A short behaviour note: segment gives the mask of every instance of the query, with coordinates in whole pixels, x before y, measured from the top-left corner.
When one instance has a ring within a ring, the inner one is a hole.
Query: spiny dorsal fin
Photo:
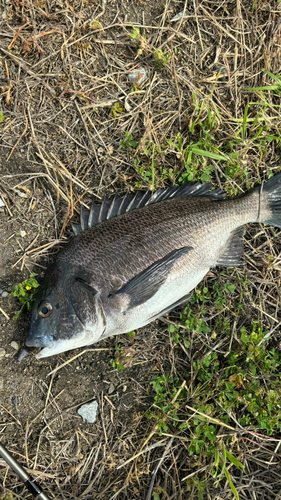
[[[227,194],[221,190],[212,190],[213,186],[208,183],[203,184],[197,182],[193,183],[189,183],[171,188],[171,187],[164,189],[159,188],[153,195],[149,189],[146,192],[138,191],[134,194],[127,192],[122,198],[117,195],[111,200],[104,198],[101,204],[97,204],[93,201],[89,212],[81,205],[80,224],[75,224],[71,222],[73,232],[76,235],[84,230],[94,226],[99,223],[111,218],[142,207],[172,198],[183,198],[191,196],[204,196],[214,200],[222,200]]]

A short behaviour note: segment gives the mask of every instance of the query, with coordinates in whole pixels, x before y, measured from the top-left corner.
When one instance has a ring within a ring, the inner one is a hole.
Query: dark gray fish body
[[[242,238],[245,223],[259,221],[281,227],[281,174],[268,181],[262,188],[256,188],[236,199],[224,200],[225,193],[211,190],[212,186],[196,183],[156,192],[152,197],[149,193],[138,193],[132,200],[128,194],[123,199],[115,198],[111,204],[105,199],[101,207],[94,204],[90,212],[81,211],[81,224],[74,229],[79,233],[57,256],[54,262],[48,269],[33,311],[31,328],[26,344],[45,348],[36,356],[41,358],[79,347],[91,344],[109,336],[127,332],[145,325],[182,303],[187,301],[190,293],[212,267],[219,265],[231,267],[239,263],[243,251]]]

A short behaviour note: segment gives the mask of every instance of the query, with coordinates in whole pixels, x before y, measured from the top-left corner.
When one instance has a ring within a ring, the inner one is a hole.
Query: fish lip
[[[66,352],[65,348],[62,349],[61,346],[62,342],[60,341],[54,341],[52,345],[48,346],[44,346],[39,352],[35,354],[36,359],[40,360],[63,352]],[[72,350],[76,348],[76,346],[72,346],[74,347],[70,347],[66,350]]]
[[[36,338],[35,338],[31,335],[29,335],[26,339],[25,343],[27,347],[33,347],[48,348],[52,348],[54,344],[54,342],[53,338],[48,338],[47,336]]]
[[[90,345],[95,342],[91,341],[89,342],[85,342],[85,337],[80,337],[80,339],[78,335],[78,338],[74,339],[67,346],[67,340],[54,340],[52,345],[46,346],[39,352],[35,355],[36,359],[40,360],[44,358],[65,352],[76,349],[81,347],[86,348]],[[104,333],[106,328],[104,327],[101,334],[99,334],[99,341]]]
[[[42,348],[39,352],[35,354],[36,359],[41,359],[45,357],[48,357],[53,355],[52,353],[48,354],[48,351],[52,350],[52,348],[54,348],[56,344],[57,343],[53,342],[53,345],[49,347],[47,346]]]

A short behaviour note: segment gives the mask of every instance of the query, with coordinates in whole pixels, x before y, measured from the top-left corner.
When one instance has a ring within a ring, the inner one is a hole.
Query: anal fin
[[[149,321],[153,321],[163,316],[171,311],[180,305],[185,304],[186,304],[189,302],[193,295],[193,292],[191,292],[180,298],[180,299],[161,311],[160,311],[154,315],[149,318]]]
[[[220,257],[216,264],[218,266],[232,267],[234,266],[241,265],[241,258],[244,252],[244,248],[242,238],[245,232],[244,226],[240,226],[230,234],[230,236],[226,243],[225,249],[223,253]]]

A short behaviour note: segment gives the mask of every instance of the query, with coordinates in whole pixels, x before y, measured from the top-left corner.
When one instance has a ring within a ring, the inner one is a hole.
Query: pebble
[[[19,403],[19,399],[17,396],[12,400],[14,406],[15,406],[16,409]]]
[[[97,415],[98,405],[97,401],[93,401],[93,402],[86,404],[82,405],[78,410],[78,414],[82,417],[84,422],[93,423],[95,423]]]
[[[229,74],[228,73],[226,67],[220,64],[218,64],[213,67],[213,72],[217,73],[217,74],[219,73],[218,79],[220,80],[218,81],[226,81],[227,79],[225,75]]]
[[[113,393],[115,389],[115,387],[113,383],[110,383],[109,390],[108,388],[108,393],[109,395]]]
[[[10,345],[11,347],[17,351],[19,350],[19,346],[17,342],[16,341],[12,341]]]
[[[145,68],[144,67],[140,67],[132,71],[128,76],[128,80],[133,83],[140,85],[146,80],[147,76],[147,72]]]
[[[1,358],[5,357],[6,353],[5,349],[4,348],[0,348],[0,358]]]
[[[176,22],[180,20],[183,16],[184,11],[182,11],[180,12],[174,16],[171,20],[171,22]],[[187,17],[190,16],[189,10],[188,12],[186,9],[184,17],[185,18]]]
[[[0,207],[5,207],[5,204],[1,198],[0,199]]]
[[[8,296],[10,294],[6,291],[2,292],[2,295],[0,295],[4,298]]]

